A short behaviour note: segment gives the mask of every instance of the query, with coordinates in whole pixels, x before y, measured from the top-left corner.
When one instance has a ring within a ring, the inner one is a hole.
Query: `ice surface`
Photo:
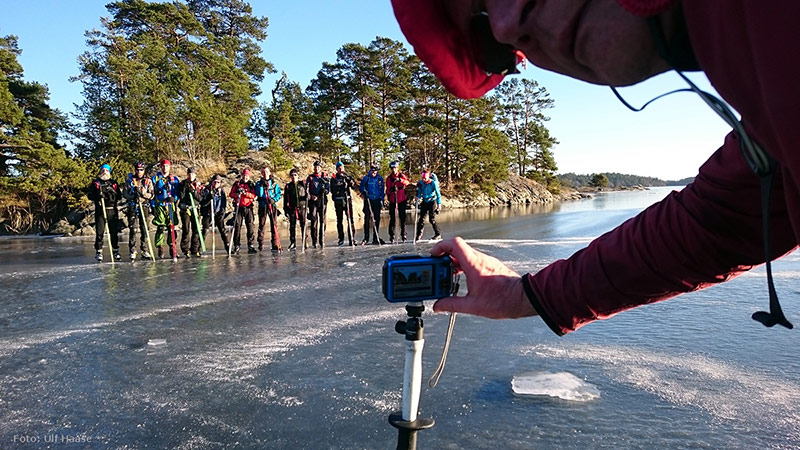
[[[525,395],[553,397],[569,401],[586,402],[599,398],[600,392],[595,386],[582,380],[574,375],[566,372],[560,372],[556,373],[531,373],[515,376],[512,380],[512,389],[516,394]]]

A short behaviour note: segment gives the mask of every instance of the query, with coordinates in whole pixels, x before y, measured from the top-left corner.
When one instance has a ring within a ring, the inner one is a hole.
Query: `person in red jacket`
[[[257,197],[254,183],[250,180],[251,174],[250,169],[245,168],[242,173],[242,178],[235,182],[232,187],[229,196],[232,200],[236,212],[234,224],[233,239],[233,243],[234,247],[232,251],[235,255],[239,253],[241,241],[241,229],[242,221],[244,221],[247,229],[247,237],[248,253],[253,254],[258,252],[254,246],[255,239],[253,206],[255,197]]]
[[[473,249],[460,238],[442,241],[431,249],[432,254],[451,254],[466,276],[469,293],[465,297],[440,299],[434,306],[435,311],[458,311],[494,318],[512,318],[539,315],[556,334],[569,333],[594,320],[607,318],[626,309],[666,299],[728,280],[754,267],[796,249],[800,232],[800,106],[800,60],[795,55],[800,42],[794,19],[800,16],[800,2],[754,2],[742,0],[681,2],[673,0],[590,0],[579,2],[540,2],[489,0],[480,3],[457,0],[392,0],[396,17],[418,56],[452,93],[465,98],[481,96],[514,70],[522,55],[537,66],[593,83],[614,86],[631,85],[667,70],[703,70],[722,97],[742,115],[741,123],[720,102],[701,94],[734,129],[721,146],[701,168],[693,183],[650,207],[565,260],[556,261],[535,274],[520,276],[498,260]],[[783,313],[773,288],[769,287],[770,311],[754,313],[753,318],[765,325],[792,326]]]
[[[389,232],[390,243],[394,243],[396,218],[396,215],[399,216],[400,236],[402,242],[406,242],[406,220],[407,198],[405,188],[411,183],[408,177],[400,171],[398,162],[394,161],[389,164],[391,172],[386,178],[386,189],[389,205]]]

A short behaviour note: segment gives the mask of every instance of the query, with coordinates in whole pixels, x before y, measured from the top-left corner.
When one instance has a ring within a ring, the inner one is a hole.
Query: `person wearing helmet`
[[[269,167],[262,167],[261,172],[262,177],[256,184],[256,188],[259,206],[258,211],[259,222],[258,227],[258,250],[263,251],[264,233],[267,219],[269,219],[271,238],[271,249],[274,253],[280,250],[278,245],[279,239],[277,228],[277,218],[280,213],[277,207],[277,203],[281,198],[281,189],[278,182],[274,178]]]
[[[395,243],[395,235],[396,215],[399,219],[399,228],[401,241],[405,243],[407,238],[406,231],[406,220],[407,198],[405,188],[411,183],[408,177],[400,171],[398,160],[390,163],[391,172],[386,178],[386,189],[389,205],[389,222],[388,231],[390,243]]]
[[[330,191],[330,181],[326,174],[322,171],[321,162],[317,160],[313,164],[313,172],[307,176],[305,184],[307,188],[309,197],[308,204],[308,217],[310,221],[310,226],[312,245],[316,249],[318,241],[321,248],[324,248],[325,219],[328,199],[327,195]]]
[[[307,201],[308,197],[305,182],[299,178],[299,171],[294,167],[290,172],[290,181],[285,185],[284,192],[284,200],[283,204],[284,212],[289,221],[289,233],[290,241],[289,250],[295,250],[297,246],[296,239],[296,228],[298,221],[302,232],[301,243],[305,249],[305,238],[306,216]]]
[[[166,235],[166,242],[169,246],[169,252],[172,259],[177,258],[176,249],[176,228],[179,223],[178,215],[176,209],[176,202],[178,198],[180,181],[177,177],[171,174],[171,162],[167,159],[163,159],[160,164],[160,170],[152,179],[154,194],[153,202],[154,206],[154,211],[153,224],[157,226],[154,242],[159,259],[164,257],[162,245],[163,246],[165,242],[165,233]]]
[[[227,204],[227,199],[225,191],[221,184],[222,178],[219,174],[215,174],[203,191],[203,197],[200,204],[201,214],[203,218],[202,229],[204,240],[208,233],[212,228],[212,220],[214,220],[214,231],[219,233],[226,252],[228,251],[229,242],[224,220]]]
[[[233,185],[230,192],[230,198],[234,202],[236,213],[234,224],[233,239],[233,253],[238,255],[240,248],[241,238],[240,234],[242,222],[246,224],[247,236],[248,253],[253,254],[257,253],[255,246],[254,214],[253,207],[254,201],[257,197],[254,183],[251,180],[251,172],[249,168],[245,168],[242,172],[242,177],[237,181]]]
[[[139,234],[139,246],[143,259],[148,259],[152,256],[149,253],[146,239],[147,233],[146,213],[144,205],[149,205],[153,195],[153,185],[151,179],[146,176],[144,163],[136,162],[133,166],[133,173],[128,173],[125,189],[121,192],[127,201],[127,216],[129,231],[129,252],[131,261],[135,261],[138,256],[136,249],[136,243],[137,231]]]
[[[364,238],[361,245],[369,244],[370,226],[372,224],[374,235],[372,243],[376,246],[385,242],[379,237],[380,218],[380,214],[384,199],[384,180],[378,173],[378,167],[373,165],[370,168],[368,173],[363,177],[359,187],[359,190],[364,200]]]
[[[199,220],[195,220],[194,215],[199,214],[199,210],[196,208],[203,196],[203,186],[197,179],[196,169],[190,166],[187,170],[187,177],[179,184],[179,208],[181,224],[181,235],[180,248],[185,258],[189,258],[191,256],[202,257],[200,241],[200,234],[201,230],[198,227]],[[194,203],[195,208],[191,208]]]
[[[419,215],[416,225],[415,236],[415,240],[420,240],[423,233],[424,221],[427,214],[429,221],[433,229],[434,233],[431,239],[434,240],[441,239],[441,233],[438,224],[436,223],[435,216],[440,210],[441,198],[438,181],[430,175],[431,173],[427,168],[422,171],[420,180],[417,184],[417,192],[416,196],[420,206]]]
[[[96,251],[96,258],[98,262],[103,260],[102,252],[107,218],[113,255],[114,260],[121,260],[118,247],[118,235],[119,229],[117,203],[121,197],[120,189],[118,183],[111,176],[111,167],[107,164],[103,164],[100,168],[98,175],[89,186],[88,198],[95,202],[95,242],[94,247]],[[103,200],[105,205],[105,215],[103,211]]]
[[[347,234],[349,245],[353,247],[355,239],[355,228],[353,218],[353,214],[352,199],[349,191],[355,187],[355,181],[350,175],[345,172],[344,164],[340,161],[336,163],[336,172],[331,178],[330,184],[331,188],[331,194],[334,204],[337,221],[338,245],[343,245],[345,236],[343,221],[343,216],[345,216],[347,221]]]
[[[794,250],[800,240],[800,160],[797,156],[800,143],[800,88],[800,61],[790,49],[800,48],[800,36],[792,19],[800,16],[800,2],[633,0],[601,0],[533,2],[440,0],[392,0],[396,19],[418,56],[451,93],[463,98],[479,98],[515,70],[516,63],[525,57],[537,66],[587,82],[614,87],[634,84],[673,68],[734,129],[707,162],[703,164],[692,184],[651,206],[571,256],[522,277],[495,258],[476,251],[459,238],[443,241],[431,249],[432,255],[451,254],[466,275],[469,295],[442,299],[433,306],[436,311],[458,311],[494,318],[513,318],[537,315],[558,335],[572,332],[595,320],[608,318],[622,311],[666,299],[728,280],[766,261],[770,287],[770,260]],[[725,101],[741,114],[741,121],[718,99],[702,92],[682,74],[683,70],[702,70]],[[783,314],[774,289],[769,290],[770,312],[756,312],[752,318],[767,326],[793,327]]]

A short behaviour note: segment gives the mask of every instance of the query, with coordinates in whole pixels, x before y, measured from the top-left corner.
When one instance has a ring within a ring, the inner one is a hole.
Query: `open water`
[[[384,302],[379,286],[382,261],[393,253],[426,252],[432,244],[326,249],[294,253],[227,256],[171,262],[94,263],[90,241],[70,238],[0,239],[0,448],[145,448],[394,449],[398,433],[388,424],[387,415],[400,409],[404,351],[403,337],[393,332],[394,323],[407,317],[402,307]],[[434,417],[436,426],[419,434],[419,449],[800,448],[800,330],[766,329],[748,317],[768,304],[765,273],[762,267],[723,285],[624,313],[559,339],[538,318],[498,321],[459,315],[444,375],[437,387],[423,389],[420,417]],[[519,272],[535,271],[555,259],[565,257],[665,195],[668,188],[645,191],[606,193],[593,199],[547,207],[446,212],[439,217],[446,237],[459,233],[479,249],[501,258]],[[800,258],[793,253],[774,264],[776,285],[789,319],[800,325],[798,281]],[[435,369],[443,345],[448,316],[426,312],[425,378]]]

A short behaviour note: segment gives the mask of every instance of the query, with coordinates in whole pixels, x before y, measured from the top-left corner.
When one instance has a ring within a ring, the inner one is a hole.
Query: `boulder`
[[[76,228],[74,232],[71,234],[74,236],[95,236],[95,231],[94,226],[87,225],[80,228]]]
[[[41,234],[46,235],[72,235],[74,232],[76,227],[73,225],[71,225],[67,219],[63,219],[58,222],[54,224],[47,230]]]
[[[74,210],[69,213],[66,217],[66,221],[71,225],[75,225],[76,226],[80,224],[80,223],[87,215],[88,210]]]

